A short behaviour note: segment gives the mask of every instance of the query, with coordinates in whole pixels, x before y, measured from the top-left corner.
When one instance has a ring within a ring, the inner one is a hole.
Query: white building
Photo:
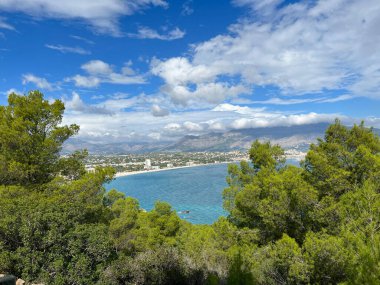
[[[146,159],[144,165],[144,169],[151,169],[152,165],[151,167],[151,160],[150,159]]]
[[[95,173],[95,168],[91,166],[86,166],[85,169],[88,173]]]

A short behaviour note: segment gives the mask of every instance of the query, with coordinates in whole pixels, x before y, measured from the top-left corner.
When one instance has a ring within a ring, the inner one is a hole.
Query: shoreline
[[[179,166],[175,167],[158,169],[148,170],[135,171],[125,172],[118,172],[115,174],[115,178],[127,176],[136,175],[140,174],[156,172],[173,170],[187,168],[203,166],[211,165],[224,164],[234,163],[237,161],[232,161],[230,162],[224,162],[212,163],[198,164],[187,166]]]
[[[157,169],[147,170],[134,171],[124,172],[118,172],[115,174],[115,178],[127,176],[157,172],[166,171],[179,169],[195,167],[211,165],[224,164],[237,163],[241,161],[228,161],[224,162],[212,163],[196,164],[188,166],[184,165],[185,166],[179,166],[168,168]],[[289,155],[285,158],[300,161],[306,157],[303,155]]]

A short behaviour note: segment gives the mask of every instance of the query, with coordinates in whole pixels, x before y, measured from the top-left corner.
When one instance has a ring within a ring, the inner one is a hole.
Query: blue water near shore
[[[185,168],[156,172],[145,173],[121,177],[119,177],[110,183],[105,185],[107,190],[114,188],[128,196],[138,199],[141,207],[147,210],[151,210],[154,206],[155,201],[165,201],[171,204],[173,208],[177,211],[180,217],[194,224],[210,224],[214,222],[221,216],[227,216],[222,206],[222,193],[224,188],[227,187],[226,179],[227,173],[227,164],[214,164],[209,165]],[[188,215],[181,213],[181,211],[189,211]],[[297,162],[291,161],[287,162],[291,164],[298,164]]]
[[[214,164],[211,165],[183,168],[157,172],[145,173],[121,177],[119,177],[105,186],[107,190],[114,188],[128,196],[138,199],[141,207],[147,210],[151,210],[154,206],[155,201],[159,200],[169,202],[178,213],[180,217],[192,223],[199,224],[210,224],[217,220],[217,218],[226,214],[222,207],[222,193],[224,188],[227,187],[226,179],[227,173],[227,164]],[[191,211],[187,214],[181,214],[180,211]]]

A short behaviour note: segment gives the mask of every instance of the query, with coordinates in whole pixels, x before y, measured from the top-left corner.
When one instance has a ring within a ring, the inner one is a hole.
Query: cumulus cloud
[[[151,111],[146,105],[151,106],[152,96],[141,95],[134,97],[126,95],[105,96],[102,101],[95,104],[91,104],[81,98],[77,93],[73,93],[69,99],[65,100],[66,108],[64,119],[64,124],[76,123],[82,126],[78,137],[99,143],[104,142],[122,142],[134,140],[144,141],[158,140],[162,141],[177,140],[189,133],[197,135],[213,132],[222,132],[230,130],[250,128],[284,126],[298,125],[325,122],[331,122],[338,117],[346,124],[359,123],[362,118],[355,119],[339,114],[321,114],[309,112],[295,113],[275,111],[264,108],[253,108],[246,106],[241,106],[224,103],[219,105],[212,109],[207,109],[190,111],[175,111],[170,116],[158,117],[152,116]],[[380,118],[365,118],[368,125],[380,128]]]
[[[211,121],[209,122],[208,123],[208,129],[212,131],[222,131],[226,130],[226,125],[219,121]]]
[[[101,82],[100,78],[91,76],[88,76],[76,75],[70,78],[66,78],[65,81],[73,81],[77,87],[84,87],[88,88],[97,87]]]
[[[145,83],[145,79],[140,75],[136,75],[134,71],[129,67],[129,63],[121,69],[121,72],[115,72],[113,67],[107,63],[103,61],[99,60],[91,60],[80,67],[88,74],[84,75],[79,75],[79,74],[69,77],[64,80],[67,82],[74,82],[75,86],[82,87],[91,88],[99,86],[101,83],[120,84],[141,84]]]
[[[39,88],[47,90],[49,90],[49,91],[54,89],[53,84],[49,82],[46,78],[39,77],[34,75],[30,73],[26,74],[25,73],[22,77],[22,82],[24,85],[29,83],[33,83],[34,84]]]
[[[88,73],[93,75],[104,74],[106,75],[112,73],[112,69],[110,65],[100,60],[92,60],[82,65],[81,68],[87,72]]]
[[[331,123],[336,118],[346,119],[345,117],[338,114],[319,114],[312,112],[307,114],[291,115],[285,115],[281,114],[271,115],[257,116],[254,118],[242,118],[234,120],[231,124],[231,129],[241,129],[265,127],[286,126],[299,125],[320,123],[324,122]]]
[[[129,37],[141,39],[156,39],[161,40],[170,41],[183,38],[185,36],[185,32],[181,30],[177,27],[174,29],[161,34],[157,31],[152,29],[151,28],[142,26],[138,29],[137,33],[133,34],[133,33],[128,34]]]
[[[47,44],[44,46],[50,49],[56,50],[62,53],[73,53],[82,55],[86,55],[91,54],[91,52],[80,47],[72,47],[60,45],[55,45]]]
[[[169,115],[169,111],[167,109],[163,108],[156,104],[154,104],[153,106],[152,104],[151,111],[152,115],[156,117],[162,117],[167,116]]]
[[[227,82],[219,82],[215,79],[218,74],[216,70],[205,65],[193,65],[187,58],[177,57],[165,61],[161,61],[156,59],[151,62],[151,72],[155,75],[162,77],[165,81],[166,84],[162,86],[161,91],[166,94],[168,94],[174,103],[179,105],[186,106],[195,102],[206,102],[214,104],[219,103],[228,98],[234,97],[240,94],[244,94],[249,92],[249,88],[242,84],[234,84]]]
[[[312,112],[308,113],[295,114],[277,111],[270,111],[265,108],[254,108],[229,104],[221,104],[212,109],[212,112],[221,113],[220,117],[226,117],[230,119],[224,121],[224,124],[227,129],[240,129],[266,127],[285,126],[309,124],[319,123],[324,122],[328,123],[333,122],[335,118],[339,118],[348,122],[348,117],[337,113],[329,114],[321,114]]]
[[[20,95],[22,95],[24,92],[18,90],[14,88],[11,88],[6,91],[2,92],[0,92],[0,93],[4,95],[8,96],[13,93]]]
[[[230,85],[227,83],[218,83],[211,82],[207,83],[197,84],[193,91],[190,86],[182,85],[172,85],[168,84],[163,86],[161,89],[162,92],[169,95],[174,104],[185,106],[191,105],[200,102],[205,102],[215,104],[222,102],[228,98],[231,98],[241,94],[247,93],[248,91],[247,87],[242,85]]]
[[[222,121],[226,129],[240,129],[264,127],[285,126],[320,123],[323,122],[331,122],[336,118],[340,118],[347,121],[348,117],[342,115],[337,113],[329,114],[320,114],[312,112],[308,113],[290,113],[278,111],[271,111],[266,108],[253,108],[246,106],[241,106],[229,104],[221,104],[212,109],[212,112],[216,112],[222,118],[229,118]]]
[[[73,112],[77,112],[95,114],[105,114],[109,115],[113,113],[112,112],[104,107],[100,107],[89,104],[84,103],[82,99],[80,97],[78,93],[74,92],[73,91],[71,100],[65,100],[65,106],[69,111]]]
[[[212,111],[217,112],[235,112],[241,114],[250,114],[254,112],[262,112],[266,109],[264,108],[251,108],[247,106],[244,106],[234,105],[227,103],[223,103],[225,104],[221,104],[212,109]]]
[[[203,130],[203,126],[202,128],[201,124],[195,123],[188,121],[187,121],[183,123],[183,126],[187,131],[194,132],[192,131],[199,132]]]
[[[151,132],[153,133],[149,133],[148,136],[149,137],[155,140],[160,140],[161,138],[161,134],[157,132]]]
[[[152,61],[152,73],[164,79],[165,83],[163,91],[168,93],[176,103],[188,103],[191,97],[197,99],[194,92],[200,84],[237,85],[248,87],[252,86],[273,87],[279,90],[278,95],[309,95],[313,93],[320,96],[326,91],[342,91],[351,96],[363,96],[379,98],[380,80],[380,50],[378,46],[380,39],[378,28],[380,24],[380,2],[376,0],[362,1],[345,1],[339,0],[321,1],[304,1],[289,3],[279,0],[234,0],[235,5],[250,7],[252,12],[235,24],[230,26],[227,33],[193,46],[191,55],[187,57],[176,57],[161,61]],[[286,102],[275,99],[271,103],[287,104],[301,102],[296,100]],[[349,99],[347,95],[336,100]]]
[[[118,19],[122,16],[131,15],[140,10],[148,8],[150,6],[156,6],[167,7],[168,5],[166,1],[162,0],[126,0],[122,1],[118,0],[103,0],[99,1],[87,0],[76,1],[76,0],[57,1],[45,0],[9,0],[5,1],[0,1],[0,11],[13,12],[21,12],[34,17],[59,19],[68,20],[76,19],[84,21],[90,24],[97,32],[106,33],[110,33],[114,35],[121,35],[118,24]]]
[[[174,132],[178,131],[182,129],[182,126],[180,124],[176,123],[168,123],[168,124],[164,126],[164,129],[168,131]]]

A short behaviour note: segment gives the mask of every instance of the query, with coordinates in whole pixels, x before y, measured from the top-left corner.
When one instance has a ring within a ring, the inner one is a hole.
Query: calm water
[[[107,190],[114,188],[130,196],[138,199],[141,207],[147,210],[151,210],[157,200],[169,202],[177,212],[189,210],[189,214],[184,214],[178,213],[180,217],[196,224],[211,224],[221,216],[226,214],[222,207],[222,194],[223,190],[227,185],[226,181],[227,171],[227,164],[216,164],[212,165],[184,168],[164,171],[139,174],[129,176],[119,177],[106,186]]]
[[[157,200],[169,202],[178,213],[180,217],[196,224],[210,224],[226,214],[222,207],[222,193],[224,188],[227,187],[226,179],[227,173],[227,164],[216,164],[204,166],[193,167],[157,172],[153,172],[120,177],[105,186],[107,190],[114,188],[124,193],[128,196],[138,199],[141,207],[147,210],[151,210]],[[298,162],[292,161],[287,162],[291,164],[298,164]],[[181,211],[191,211],[187,214],[182,214]]]

